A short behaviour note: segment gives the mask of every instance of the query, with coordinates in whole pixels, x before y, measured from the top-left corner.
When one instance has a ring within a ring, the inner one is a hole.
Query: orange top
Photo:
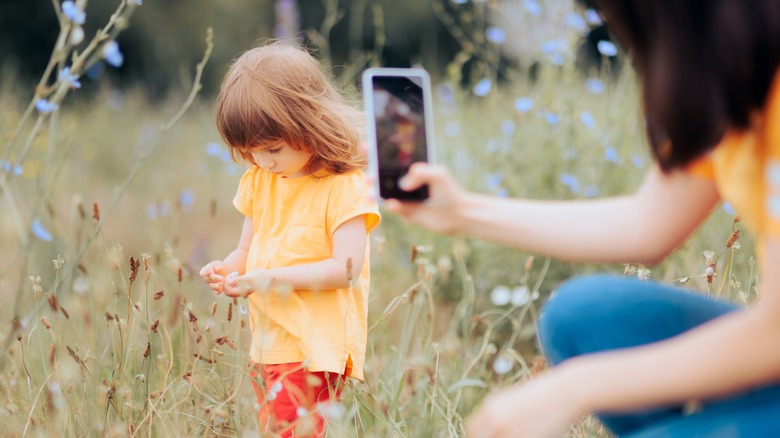
[[[253,235],[246,266],[247,271],[314,263],[331,257],[333,232],[345,222],[360,215],[366,215],[366,232],[371,232],[380,222],[378,206],[371,196],[368,184],[361,171],[335,176],[321,171],[316,177],[284,178],[253,166],[242,177],[233,203],[240,212],[253,219]],[[266,293],[256,293],[249,296],[250,326],[252,333],[251,361],[263,364],[305,362],[309,371],[330,371],[362,379],[367,337],[367,320],[370,271],[369,246],[367,241],[364,263],[351,288],[328,290],[296,290],[287,292],[279,288]]]
[[[763,111],[755,116],[750,127],[743,131],[729,131],[718,146],[709,154],[693,163],[688,169],[693,174],[714,180],[717,185],[721,198],[729,202],[745,223],[757,235],[757,252],[761,259],[765,253],[765,237],[780,238],[780,71],[775,77]]]

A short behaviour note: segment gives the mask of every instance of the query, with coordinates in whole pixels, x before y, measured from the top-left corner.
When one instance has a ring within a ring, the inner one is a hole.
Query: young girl
[[[244,52],[231,66],[223,82],[216,104],[217,125],[235,160],[251,164],[239,184],[233,204],[246,218],[237,248],[222,260],[211,261],[199,273],[215,292],[248,299],[252,337],[250,369],[262,379],[262,384],[254,384],[261,408],[257,415],[263,434],[287,436],[323,435],[325,425],[318,409],[324,402],[337,402],[343,378],[362,379],[367,333],[367,306],[369,279],[369,246],[367,236],[381,220],[362,172],[366,160],[360,146],[361,113],[353,109],[329,82],[316,59],[300,47],[276,41]]]
[[[557,367],[533,380],[490,396],[468,424],[472,437],[563,437],[580,414],[594,412],[615,435],[637,437],[780,437],[780,209],[780,3],[776,0],[596,0],[605,22],[630,55],[642,81],[648,138],[657,162],[638,192],[610,199],[568,202],[499,199],[464,192],[441,167],[414,165],[401,185],[406,191],[428,183],[431,196],[426,204],[387,203],[387,208],[429,228],[443,232],[468,234],[572,261],[657,263],[684,241],[722,199],[729,201],[756,236],[760,269],[760,302],[747,308],[657,283],[610,276],[598,276],[572,280],[559,287],[539,318],[539,338],[546,357]]]

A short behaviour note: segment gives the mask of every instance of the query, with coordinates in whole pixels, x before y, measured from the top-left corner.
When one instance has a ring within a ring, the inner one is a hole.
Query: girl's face
[[[307,165],[312,158],[312,154],[302,149],[296,150],[284,141],[280,141],[267,146],[254,147],[249,150],[256,164],[263,169],[286,178],[295,178],[307,175],[308,173]]]

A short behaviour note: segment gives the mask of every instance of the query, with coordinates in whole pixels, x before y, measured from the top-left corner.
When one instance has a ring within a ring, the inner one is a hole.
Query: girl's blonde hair
[[[245,160],[255,164],[248,148],[269,146],[281,140],[297,150],[305,150],[313,155],[309,168],[310,172],[322,168],[333,174],[339,174],[366,167],[366,158],[359,145],[363,122],[361,113],[350,105],[329,80],[318,61],[306,50],[292,43],[273,41],[244,52],[230,67],[222,84],[216,103],[216,121],[219,132],[230,147],[230,153],[235,161]]]

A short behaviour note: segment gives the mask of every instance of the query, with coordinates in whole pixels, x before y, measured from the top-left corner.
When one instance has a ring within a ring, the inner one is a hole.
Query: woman
[[[388,200],[388,209],[421,226],[443,233],[464,234],[572,261],[657,263],[676,248],[703,222],[720,199],[731,203],[757,238],[760,267],[760,302],[747,309],[663,285],[607,276],[574,279],[561,286],[542,311],[538,327],[541,347],[554,368],[528,383],[519,384],[488,397],[469,422],[469,434],[480,437],[516,436],[537,437],[562,436],[580,415],[595,412],[611,432],[621,436],[719,436],[762,437],[780,434],[780,287],[780,7],[777,0],[599,0],[595,2],[608,27],[630,56],[641,80],[648,138],[656,163],[639,190],[632,195],[598,200],[563,202],[492,198],[462,191],[444,169],[420,164],[413,167],[401,184],[406,191],[428,183],[432,197],[423,205]],[[699,406],[692,413],[683,406]]]

